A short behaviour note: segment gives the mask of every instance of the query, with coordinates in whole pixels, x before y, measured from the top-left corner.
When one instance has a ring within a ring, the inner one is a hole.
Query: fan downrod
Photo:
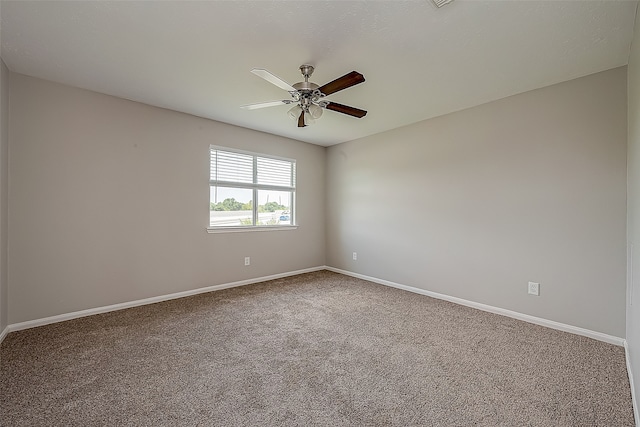
[[[311,65],[305,64],[300,66],[300,70],[304,78],[304,82],[299,82],[294,84],[293,87],[303,95],[312,93],[312,92],[320,87],[316,83],[309,82],[309,78],[313,72],[315,68]]]
[[[305,82],[309,80],[307,79],[313,74],[314,68],[312,65],[304,64],[299,67],[300,70],[305,79]]]

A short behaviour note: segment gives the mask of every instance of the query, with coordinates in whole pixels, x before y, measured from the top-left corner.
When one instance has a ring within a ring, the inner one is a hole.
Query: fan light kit
[[[292,86],[265,69],[253,69],[251,72],[273,84],[289,92],[291,99],[279,100],[247,105],[240,107],[247,109],[255,109],[280,105],[295,104],[288,112],[289,117],[297,121],[298,127],[304,127],[315,123],[323,114],[323,108],[359,118],[365,117],[367,111],[325,100],[324,97],[358,84],[365,81],[364,76],[355,70],[322,86],[308,81],[314,70],[313,66],[306,64],[299,67],[305,81],[296,83]]]

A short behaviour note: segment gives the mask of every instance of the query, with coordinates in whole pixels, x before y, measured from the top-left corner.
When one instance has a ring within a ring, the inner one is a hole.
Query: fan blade
[[[251,110],[256,109],[275,106],[280,105],[287,104],[291,103],[291,100],[282,100],[280,101],[272,101],[260,103],[250,104],[241,106],[240,108]]]
[[[298,119],[298,127],[304,127],[306,126],[304,122],[304,110],[302,110],[300,115]]]
[[[363,75],[355,71],[353,71],[324,85],[319,88],[319,91],[325,95],[329,95],[339,91],[350,87],[366,81]]]
[[[254,69],[250,71],[258,76],[279,87],[287,91],[295,93],[296,89],[278,77],[274,75],[268,71],[264,69]]]
[[[326,109],[338,112],[360,118],[364,117],[367,113],[367,111],[333,102],[330,102],[326,105]]]

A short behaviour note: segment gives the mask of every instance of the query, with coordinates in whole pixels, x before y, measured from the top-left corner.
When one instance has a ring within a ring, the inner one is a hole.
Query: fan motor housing
[[[294,88],[300,91],[311,91],[311,92],[319,88],[319,85],[316,84],[311,82],[300,82],[293,84]]]

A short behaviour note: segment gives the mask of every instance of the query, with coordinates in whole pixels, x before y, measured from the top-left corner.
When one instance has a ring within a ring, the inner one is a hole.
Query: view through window
[[[295,192],[296,160],[275,157],[214,146],[210,146],[210,228],[273,226],[290,226],[295,224]]]

